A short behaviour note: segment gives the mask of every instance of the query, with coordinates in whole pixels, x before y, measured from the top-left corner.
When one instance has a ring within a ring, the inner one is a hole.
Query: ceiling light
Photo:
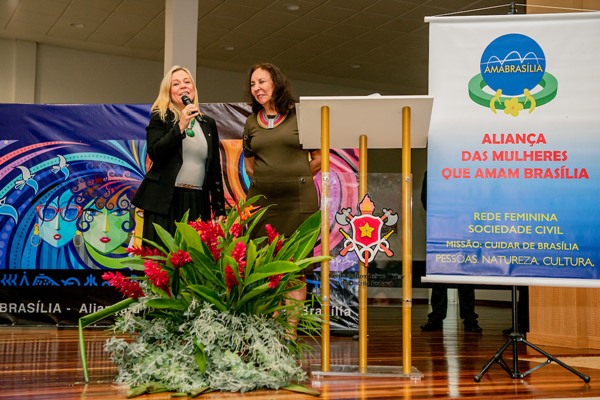
[[[72,23],[71,22],[70,27],[77,29],[81,29],[85,28],[85,24],[81,23]]]
[[[235,50],[235,47],[233,46],[225,46],[224,45],[223,50],[227,51],[231,51]]]
[[[358,69],[362,67],[362,65],[360,64],[352,64],[351,63],[350,68],[354,69]]]
[[[296,4],[288,4],[285,6],[286,10],[291,11],[298,11],[300,8],[300,6]]]

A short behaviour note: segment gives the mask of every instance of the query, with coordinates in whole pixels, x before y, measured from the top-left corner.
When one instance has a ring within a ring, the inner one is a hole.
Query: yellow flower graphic
[[[504,113],[512,115],[514,117],[516,117],[520,114],[518,113],[524,109],[524,108],[523,104],[519,103],[518,98],[515,97],[504,101]]]

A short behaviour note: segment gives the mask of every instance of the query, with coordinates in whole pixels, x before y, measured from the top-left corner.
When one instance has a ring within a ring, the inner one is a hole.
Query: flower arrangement
[[[250,235],[268,208],[255,209],[252,205],[257,197],[236,203],[224,221],[187,221],[187,215],[179,222],[174,237],[158,225],[154,225],[164,246],[147,241],[152,247],[129,248],[130,258],[121,264],[144,275],[125,277],[121,272],[107,272],[102,277],[126,297],[124,301],[79,319],[80,350],[85,378],[88,382],[83,328],[116,313],[113,331],[118,334],[108,340],[105,347],[118,367],[117,382],[125,383],[131,388],[128,397],[149,393],[172,391],[192,396],[217,390],[243,392],[261,388],[282,388],[316,394],[299,383],[307,377],[298,362],[304,353],[304,346],[290,336],[290,316],[299,321],[298,331],[312,337],[320,331],[317,316],[303,313],[304,302],[291,300],[287,295],[305,284],[300,278],[302,269],[328,258],[324,256],[309,257],[320,232],[320,212],[312,214],[289,239],[279,235],[274,227],[266,225],[267,236],[250,240]]]

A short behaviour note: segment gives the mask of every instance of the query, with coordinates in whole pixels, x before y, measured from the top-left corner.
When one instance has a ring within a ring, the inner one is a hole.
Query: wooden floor
[[[341,400],[348,399],[423,399],[438,398],[509,399],[600,398],[600,369],[576,368],[580,372],[590,377],[591,381],[587,384],[577,376],[554,362],[535,371],[523,379],[514,379],[495,362],[477,384],[473,379],[506,341],[501,332],[511,321],[510,308],[503,306],[478,305],[477,310],[484,331],[482,335],[464,333],[460,322],[456,322],[456,312],[452,305],[443,332],[422,333],[418,326],[425,321],[428,308],[426,304],[415,304],[412,313],[412,366],[423,374],[422,379],[367,377],[337,377],[327,376],[317,379],[313,376],[307,385],[321,392],[321,399]],[[85,385],[78,354],[77,330],[69,328],[39,327],[0,327],[0,399],[114,399],[125,398],[126,388],[111,382],[116,370],[102,350],[104,341],[108,336],[103,330],[91,329],[86,331],[91,382]],[[401,307],[369,307],[369,323],[368,366],[402,366]],[[358,365],[358,343],[350,337],[331,337],[331,365],[336,368],[341,365]],[[315,397],[284,391],[257,391],[249,393],[214,393],[201,396],[202,399],[258,399],[291,400],[311,399]],[[556,347],[538,346],[556,358],[600,354],[600,350],[576,350]],[[538,364],[520,358],[539,354],[519,344],[519,372],[523,373]],[[309,372],[311,366],[320,362],[319,344],[315,344],[315,356],[303,364]],[[171,395],[165,393],[140,397],[140,399],[169,399]],[[503,355],[512,369],[512,345]]]

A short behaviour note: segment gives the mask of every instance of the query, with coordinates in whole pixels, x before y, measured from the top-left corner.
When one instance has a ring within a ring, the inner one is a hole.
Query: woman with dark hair
[[[253,235],[266,236],[265,224],[270,224],[281,234],[289,238],[307,217],[318,210],[318,199],[313,177],[320,169],[320,150],[311,151],[303,149],[299,142],[298,127],[294,98],[289,81],[277,66],[270,63],[258,63],[250,69],[246,86],[246,95],[252,106],[253,113],[247,119],[244,127],[243,138],[244,160],[246,170],[251,180],[248,196],[263,195],[256,205],[261,206],[272,205],[263,217],[262,224]],[[305,301],[307,293],[306,285],[288,294],[292,301]],[[289,316],[288,321],[294,330],[290,333],[291,339],[296,337],[297,316]]]
[[[247,119],[243,131],[244,161],[246,170],[251,180],[248,197],[259,194],[267,197],[259,200],[259,206],[273,205],[263,218],[264,224],[270,224],[288,238],[307,217],[318,210],[318,199],[313,177],[320,170],[320,150],[309,151],[302,148],[299,142],[295,102],[289,81],[277,66],[270,63],[254,64],[249,73],[246,88],[246,95],[251,103],[253,113]],[[263,226],[256,235],[262,236],[265,232]]]

